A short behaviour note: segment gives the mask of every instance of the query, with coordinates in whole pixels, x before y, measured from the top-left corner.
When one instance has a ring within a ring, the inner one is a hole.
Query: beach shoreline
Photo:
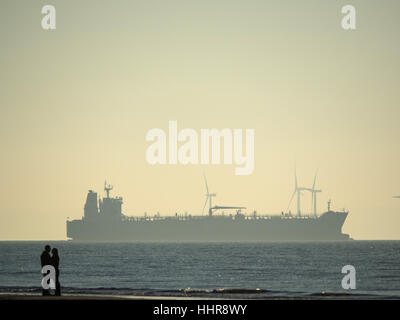
[[[384,296],[380,297],[376,296],[357,295],[353,295],[329,293],[323,293],[314,295],[300,296],[289,296],[285,295],[254,297],[232,296],[216,296],[212,297],[208,296],[186,296],[144,295],[117,295],[95,294],[67,294],[60,296],[43,296],[39,294],[15,293],[0,293],[0,301],[9,300],[20,300],[43,301],[118,301],[141,300],[173,300],[177,301],[192,300],[206,300],[210,301],[215,300],[270,300],[297,300],[301,301],[312,300],[400,300],[400,297],[388,296]]]
[[[80,300],[84,301],[91,300],[245,300],[243,299],[232,298],[210,297],[196,297],[174,296],[156,296],[134,295],[84,295],[68,294],[60,296],[44,296],[33,294],[13,294],[8,293],[4,294],[0,294],[0,300],[40,300],[45,301]]]

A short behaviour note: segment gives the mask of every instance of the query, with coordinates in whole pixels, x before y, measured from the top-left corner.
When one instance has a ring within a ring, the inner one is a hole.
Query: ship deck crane
[[[213,211],[221,209],[234,209],[238,210],[239,213],[241,209],[246,209],[246,207],[234,206],[219,206],[217,205],[209,209],[209,216],[212,216]]]

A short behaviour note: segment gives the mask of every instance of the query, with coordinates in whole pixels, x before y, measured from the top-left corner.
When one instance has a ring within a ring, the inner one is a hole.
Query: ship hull
[[[153,241],[157,242],[172,241],[197,242],[235,242],[280,241],[329,241],[350,240],[349,236],[340,232],[348,212],[326,212],[317,218],[303,217],[283,217],[279,216],[267,217],[253,217],[249,218],[239,217],[210,217],[182,218],[174,217],[158,219],[110,220],[79,220],[67,221],[67,237],[72,240],[83,241],[103,241],[146,242]]]

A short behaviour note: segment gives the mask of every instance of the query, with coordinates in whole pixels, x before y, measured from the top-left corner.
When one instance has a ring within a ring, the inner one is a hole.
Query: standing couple
[[[59,279],[59,263],[60,259],[58,254],[58,250],[55,248],[51,249],[50,245],[46,245],[40,257],[41,261],[41,264],[42,268],[47,265],[50,265],[54,267],[56,274],[56,283],[55,294],[53,295],[59,296],[61,295],[61,291]],[[42,289],[42,295],[44,296],[48,296],[53,294],[50,294],[50,290]],[[51,251],[51,256],[50,254]]]

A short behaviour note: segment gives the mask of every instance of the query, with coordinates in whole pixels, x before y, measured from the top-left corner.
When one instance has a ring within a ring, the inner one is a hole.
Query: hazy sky
[[[300,186],[311,187],[315,169],[319,170],[317,185],[324,191],[318,195],[318,211],[322,212],[331,197],[334,210],[345,208],[351,211],[342,231],[357,239],[400,239],[400,199],[392,199],[392,195],[400,195],[400,133],[399,86],[400,80],[399,1],[260,0],[142,1],[31,1],[1,0],[0,5],[0,150],[0,239],[66,239],[66,218],[81,218],[87,189],[101,192],[105,178],[115,186],[115,194],[124,197],[123,212],[129,215],[153,214],[158,211],[163,215],[179,212],[200,213],[205,199],[203,172],[207,174],[210,190],[217,193],[214,203],[221,205],[243,205],[262,213],[278,213],[285,210],[294,187],[293,171],[296,162]],[[153,128],[167,129],[169,120],[177,120],[179,128],[255,128],[255,172],[248,176],[234,176],[234,165],[180,165],[150,166],[145,159],[147,131]],[[346,31],[341,28],[341,6],[353,4],[357,11],[357,31]],[[41,7],[49,3],[56,7],[57,30],[46,31],[41,28]],[[310,194],[304,194],[302,210],[311,212]]]

